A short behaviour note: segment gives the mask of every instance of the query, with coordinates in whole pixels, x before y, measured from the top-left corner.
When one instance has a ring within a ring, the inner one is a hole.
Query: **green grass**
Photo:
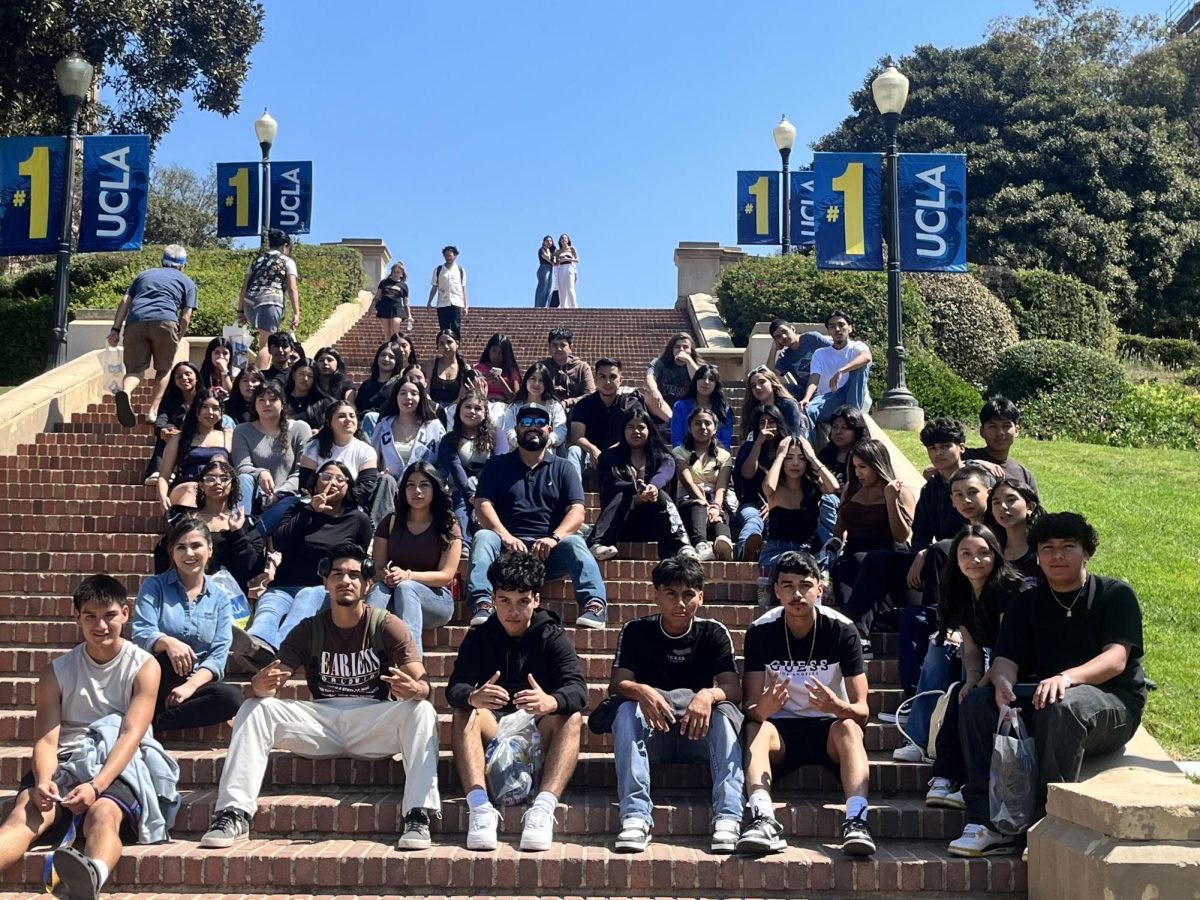
[[[1035,472],[1046,508],[1052,511],[1072,510],[1084,514],[1100,532],[1101,544],[1089,568],[1100,574],[1123,578],[1132,584],[1140,599],[1144,617],[1145,669],[1160,689],[1151,693],[1144,724],[1175,758],[1200,759],[1200,694],[1194,661],[1200,636],[1200,517],[1200,453],[1184,451],[1114,448],[1060,441],[1044,442],[1018,439],[1014,455]],[[920,470],[926,463],[927,457],[915,433],[888,432],[890,437]]]

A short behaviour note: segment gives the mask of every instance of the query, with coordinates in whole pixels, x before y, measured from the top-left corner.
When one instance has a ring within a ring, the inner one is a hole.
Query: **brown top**
[[[444,549],[435,529],[432,524],[421,533],[415,534],[410,531],[407,521],[402,521],[398,516],[383,519],[375,532],[375,538],[385,538],[388,542],[388,560],[399,568],[417,571],[435,571],[441,568],[441,560]],[[459,525],[456,521],[453,526],[453,537],[459,538],[461,534]],[[388,532],[394,517],[395,523]]]
[[[891,544],[895,542],[890,525],[886,502],[882,499],[877,503],[860,503],[855,498],[841,504],[839,512],[840,523],[846,531],[846,544]]]
[[[302,621],[284,639],[278,656],[282,665],[293,670],[305,669],[309,689],[314,699],[341,698],[385,698],[391,688],[379,678],[389,666],[401,667],[420,660],[410,629],[402,620],[390,613],[385,615],[380,627],[385,658],[380,658],[367,631],[368,616],[364,606],[364,615],[352,629],[342,629],[333,624],[331,611],[325,611]],[[312,623],[319,617],[323,619],[324,641],[320,647],[313,648]],[[318,665],[310,666],[315,648]]]

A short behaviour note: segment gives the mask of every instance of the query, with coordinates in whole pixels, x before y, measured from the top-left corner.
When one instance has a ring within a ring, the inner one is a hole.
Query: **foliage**
[[[1153,447],[1184,450],[1200,450],[1200,393],[1182,386],[1160,381],[1145,381],[1132,386],[1116,404],[1106,429],[1083,437],[1086,442],[1128,447]]]
[[[112,107],[100,104],[85,107],[84,117],[97,132],[148,133],[154,142],[168,131],[181,106],[180,96],[187,91],[198,108],[227,115],[239,110],[241,86],[249,68],[249,54],[262,37],[263,6],[256,0],[214,0],[149,4],[135,0],[78,0],[69,4],[53,0],[23,0],[0,4],[0,35],[4,35],[4,53],[0,55],[0,135],[61,133],[60,99],[53,73],[56,62],[71,51],[79,52],[94,65],[101,90],[115,101]]]
[[[1200,175],[1192,164],[1200,135],[1200,39],[1163,41],[1148,19],[1127,19],[1111,9],[1093,9],[1090,0],[1042,1],[1038,15],[999,21],[979,45],[950,48],[919,46],[897,62],[912,84],[900,129],[900,146],[907,152],[966,152],[971,173],[968,207],[972,262],[1068,273],[1102,292],[1124,329],[1157,335],[1192,336],[1200,332]],[[819,150],[861,150],[884,146],[883,124],[870,95],[870,81],[881,68],[876,65],[849,99],[853,113],[814,146]]]
[[[1106,301],[1099,291],[1073,277],[1039,269],[1019,269],[995,280],[999,294],[1012,308],[1018,331],[1022,340],[1041,339],[1064,340],[1111,353],[1116,350],[1116,332],[1109,315]]]
[[[909,355],[906,364],[906,382],[910,390],[918,400],[927,418],[938,416],[948,416],[969,423],[976,422],[983,403],[980,391],[967,381],[958,375],[941,359],[930,353],[919,351]],[[881,395],[873,394],[876,399]]]
[[[934,348],[946,365],[965,380],[978,387],[985,385],[1000,351],[1017,341],[1017,331],[1008,308],[973,276],[965,274],[914,273],[906,276],[912,280],[923,297],[930,314]]]
[[[881,360],[887,344],[887,298],[886,277],[879,272],[818,271],[813,255],[791,254],[787,256],[751,257],[722,271],[715,289],[722,316],[736,344],[745,345],[756,322],[767,322],[778,316],[797,322],[824,322],[827,314],[835,309],[844,309],[854,320],[854,337],[867,343]],[[906,345],[911,348],[928,345],[930,338],[929,316],[923,300],[911,284],[905,283],[902,288]]]
[[[228,248],[232,246],[232,238],[217,236],[216,168],[212,166],[204,177],[185,167],[176,166],[156,167],[150,173],[144,242],[154,244],[180,243],[189,251],[213,247]]]
[[[1029,340],[1013,345],[1001,353],[988,385],[988,394],[1002,394],[1016,403],[1021,411],[1023,429],[1033,437],[1077,437],[1101,432],[1107,427],[1116,405],[1127,393],[1129,386],[1122,370],[1115,360],[1099,352],[1070,342],[1057,340]]]
[[[1117,356],[1123,360],[1134,360],[1157,363],[1168,369],[1187,369],[1200,366],[1200,343],[1186,339],[1155,338],[1138,335],[1121,334],[1117,340]]]
[[[41,372],[45,362],[47,336],[50,330],[52,313],[49,295],[53,290],[54,265],[41,264],[12,280],[6,293],[0,291],[0,333],[11,335],[0,363],[0,383],[17,383]],[[294,245],[294,254],[301,277],[299,284],[302,319],[296,335],[303,340],[320,326],[340,303],[353,300],[362,285],[361,256],[354,250],[339,246],[298,245]],[[187,273],[197,284],[199,304],[189,332],[194,335],[219,335],[223,326],[235,323],[238,297],[246,269],[257,250],[202,250],[189,253]],[[160,264],[162,246],[129,253],[77,254],[72,261],[70,308],[115,308],[133,277],[143,269]]]

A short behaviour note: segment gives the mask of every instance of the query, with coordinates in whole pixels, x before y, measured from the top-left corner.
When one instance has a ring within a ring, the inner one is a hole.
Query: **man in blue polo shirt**
[[[136,425],[136,417],[130,402],[130,393],[139,385],[152,360],[157,380],[150,400],[148,418],[152,422],[167,386],[167,374],[173,365],[179,340],[187,333],[193,311],[197,305],[197,285],[182,271],[187,265],[187,251],[180,244],[164,246],[161,266],[145,270],[136,276],[118,306],[107,341],[114,348],[121,342],[122,325],[124,324],[124,363],[126,372],[121,389],[115,395],[118,419],[124,427]]]
[[[772,365],[780,375],[789,391],[799,400],[804,396],[810,378],[812,356],[819,348],[832,346],[832,338],[820,332],[814,331],[799,333],[793,325],[783,318],[775,318],[768,326],[777,351]]]
[[[519,408],[516,419],[517,450],[490,458],[480,475],[475,498],[475,514],[481,526],[472,543],[468,571],[468,591],[472,609],[471,626],[483,624],[493,612],[492,588],[487,575],[490,564],[505,549],[531,553],[545,562],[547,579],[570,575],[580,612],[575,625],[590,628],[603,628],[606,622],[606,591],[598,566],[582,538],[577,533],[585,518],[584,495],[580,476],[566,460],[549,453],[550,413],[542,404],[526,403]]]

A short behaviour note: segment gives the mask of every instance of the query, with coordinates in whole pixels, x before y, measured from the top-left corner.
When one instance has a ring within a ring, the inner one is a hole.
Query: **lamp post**
[[[277,123],[265,107],[264,112],[254,123],[254,129],[262,152],[261,183],[261,246],[266,247],[269,228],[269,197],[270,151],[277,133]]]
[[[71,260],[71,234],[76,146],[78,139],[78,122],[81,106],[91,87],[94,69],[88,61],[77,53],[71,53],[55,65],[55,77],[61,94],[68,131],[67,151],[64,167],[61,222],[56,262],[55,289],[53,308],[53,325],[48,356],[48,368],[52,369],[66,362],[68,294]]]
[[[787,121],[785,114],[773,130],[773,137],[781,158],[782,219],[781,236],[782,254],[786,255],[790,253],[791,246],[790,193],[790,177],[789,158],[794,142],[796,131],[795,127]]]
[[[898,419],[905,419],[921,413],[917,400],[906,386],[905,367],[905,350],[903,342],[899,233],[898,124],[908,95],[909,79],[890,63],[872,82],[872,92],[875,104],[882,115],[887,137],[887,154],[889,173],[888,261],[887,265],[888,313],[887,390],[874,406],[877,411],[896,410]]]

